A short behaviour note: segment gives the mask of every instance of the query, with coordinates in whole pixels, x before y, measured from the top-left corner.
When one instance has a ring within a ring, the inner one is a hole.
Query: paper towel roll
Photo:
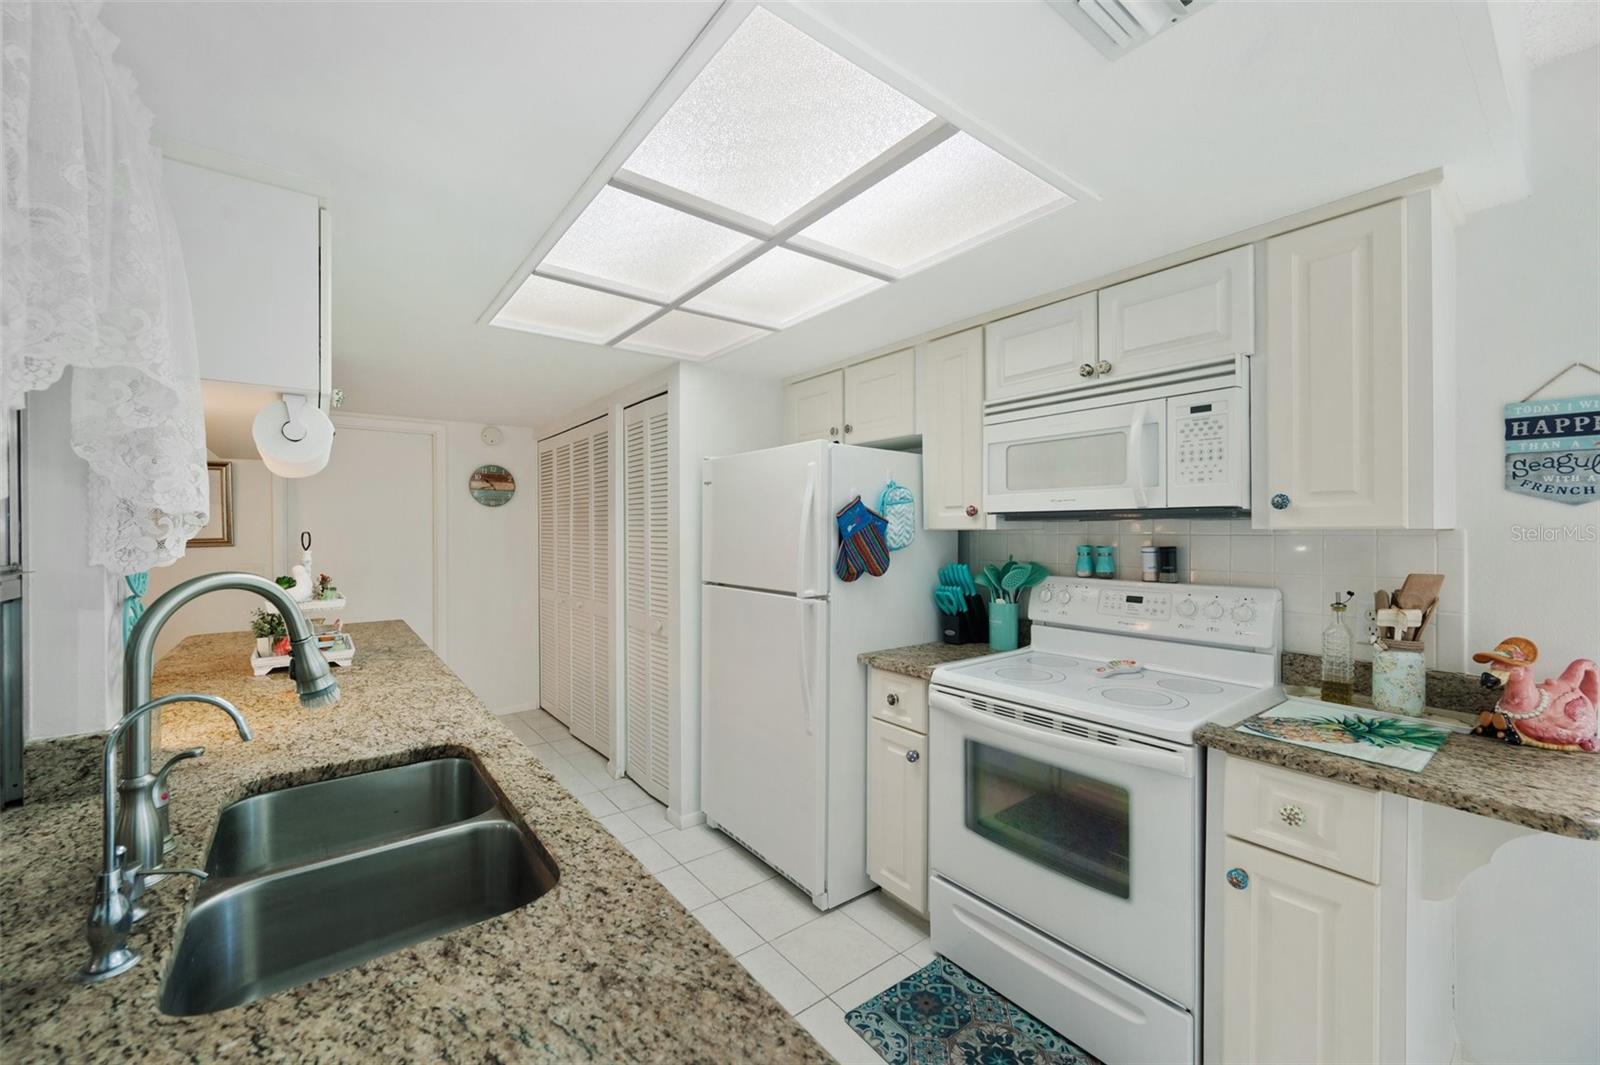
[[[277,476],[288,478],[307,477],[320,472],[329,462],[335,429],[327,415],[298,395],[285,395],[283,400],[270,403],[259,411],[252,425],[253,441],[267,469]]]

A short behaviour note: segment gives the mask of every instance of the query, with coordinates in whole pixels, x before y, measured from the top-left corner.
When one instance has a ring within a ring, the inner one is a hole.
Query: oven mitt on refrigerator
[[[839,552],[835,565],[835,573],[842,581],[851,582],[857,579],[864,573],[880,577],[889,568],[889,553],[885,536],[887,525],[886,520],[866,507],[858,496],[836,513],[836,523],[840,538]]]
[[[909,489],[890,480],[881,495],[879,509],[887,523],[886,543],[889,551],[898,551],[910,545],[914,539],[916,526],[915,503],[913,495]]]

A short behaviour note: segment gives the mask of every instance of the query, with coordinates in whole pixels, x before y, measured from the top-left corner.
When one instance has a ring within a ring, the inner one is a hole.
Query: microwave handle
[[[1127,460],[1135,508],[1143,509],[1148,505],[1144,481],[1144,446],[1142,429],[1146,419],[1147,404],[1141,403],[1135,406],[1129,434]]]
[[[1108,762],[1127,764],[1187,778],[1195,776],[1192,752],[1165,751],[1143,746],[1120,746],[1077,738],[1065,734],[1019,724],[971,709],[958,698],[934,689],[929,696],[930,706],[948,713],[961,720],[987,728],[1015,738]]]

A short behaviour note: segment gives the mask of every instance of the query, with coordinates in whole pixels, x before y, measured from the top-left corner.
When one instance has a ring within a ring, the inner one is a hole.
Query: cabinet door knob
[[[1226,873],[1226,879],[1229,885],[1236,889],[1243,890],[1247,888],[1249,883],[1249,877],[1247,872],[1241,868],[1230,868]]]
[[[1279,809],[1278,816],[1285,824],[1291,827],[1297,827],[1303,824],[1305,820],[1305,816],[1301,808],[1293,804],[1287,804]]]
[[[1101,375],[1109,374],[1112,370],[1112,364],[1108,361],[1101,360],[1096,367],[1096,372]]]
[[[1094,364],[1088,363],[1080,364],[1079,372],[1081,377],[1087,378],[1095,375],[1096,371]]]
[[[891,693],[886,694],[886,701],[889,706],[896,706],[899,702],[899,697],[897,693]]]
[[[1287,509],[1291,504],[1290,498],[1287,494],[1279,492],[1273,495],[1270,500],[1270,504],[1273,509],[1282,511]]]
[[[836,437],[840,434],[837,426],[831,426],[829,430],[829,435]]]
[[[844,427],[844,431],[847,435],[853,432],[853,426],[847,423]]]
[[[907,763],[915,763],[920,760],[920,755],[918,751],[913,749],[907,751],[906,756]]]
[[[978,508],[974,505],[968,504],[965,509],[965,513],[967,517],[976,517],[978,513]]]

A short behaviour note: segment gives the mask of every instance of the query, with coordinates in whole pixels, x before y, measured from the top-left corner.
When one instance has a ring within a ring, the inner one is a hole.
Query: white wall
[[[31,740],[105,730],[121,713],[121,599],[125,584],[88,562],[87,511],[87,464],[72,451],[69,438],[70,373],[48,390],[29,394],[26,404],[24,536],[24,736]]]
[[[447,422],[446,502],[449,533],[446,610],[449,637],[446,660],[485,704],[499,714],[534,709],[538,704],[537,561],[537,477],[535,437],[528,427],[503,427],[504,441],[493,447],[483,444],[480,424]],[[484,507],[471,498],[466,484],[473,468],[490,463],[506,467],[517,478],[517,492],[509,502],[498,508]]]
[[[277,575],[272,570],[273,497],[272,476],[260,460],[232,460],[234,511],[234,545],[230,547],[189,546],[184,556],[169,566],[150,571],[146,603],[152,602],[162,593],[190,577],[223,570],[247,572],[270,578]],[[226,591],[207,594],[186,604],[167,621],[158,636],[154,651],[159,658],[189,634],[236,631],[247,628],[252,610],[265,605],[257,595],[244,591]],[[213,513],[219,503],[212,501]]]
[[[700,695],[701,464],[705,458],[771,447],[782,442],[784,419],[781,387],[779,382],[720,372],[687,363],[680,367],[671,416],[677,451],[673,457],[676,480],[671,501],[677,512],[671,517],[677,530],[676,569],[679,601],[677,642],[678,712],[672,747],[676,782],[669,813],[684,822],[700,819]]]
[[[1475,650],[1490,647],[1508,635],[1525,635],[1539,644],[1541,663],[1557,673],[1574,657],[1600,657],[1600,503],[1575,506],[1510,493],[1503,489],[1501,406],[1520,400],[1532,388],[1572,360],[1600,363],[1600,50],[1591,49],[1534,71],[1531,86],[1531,197],[1470,216],[1458,233],[1459,522],[1473,545],[1468,644]],[[1600,394],[1600,377],[1575,370],[1550,395]],[[1547,530],[1554,540],[1527,540],[1529,528]]]

